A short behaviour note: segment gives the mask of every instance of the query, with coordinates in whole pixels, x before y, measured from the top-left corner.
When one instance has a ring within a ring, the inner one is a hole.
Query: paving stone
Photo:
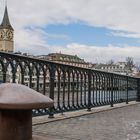
[[[67,119],[51,122],[39,125],[37,125],[33,126],[33,132],[37,132],[51,136],[54,136],[58,138],[61,138],[61,140],[140,140],[140,104],[136,104],[129,106],[115,109],[97,113],[90,114],[83,116]]]

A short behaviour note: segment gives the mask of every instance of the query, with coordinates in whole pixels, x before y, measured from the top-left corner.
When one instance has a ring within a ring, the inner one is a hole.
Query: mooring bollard
[[[36,109],[52,107],[53,105],[53,100],[25,86],[18,84],[12,84],[6,83],[0,85],[0,140],[41,140],[41,138],[36,138],[32,136],[32,109]]]

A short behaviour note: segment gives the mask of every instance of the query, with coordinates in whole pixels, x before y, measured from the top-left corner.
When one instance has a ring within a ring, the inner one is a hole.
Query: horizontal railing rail
[[[48,114],[52,117],[54,113],[64,112],[69,111],[81,109],[86,109],[91,110],[92,107],[107,105],[111,105],[112,106],[117,103],[121,103],[124,102],[128,103],[130,101],[140,100],[140,83],[139,78],[128,76],[121,75],[114,73],[105,72],[97,70],[87,69],[89,68],[83,68],[62,64],[44,60],[34,58],[21,55],[12,54],[0,52],[0,83],[11,82],[16,83],[23,84],[49,97],[54,100],[54,107],[49,109],[50,110],[44,109],[34,110],[33,113],[34,116]]]

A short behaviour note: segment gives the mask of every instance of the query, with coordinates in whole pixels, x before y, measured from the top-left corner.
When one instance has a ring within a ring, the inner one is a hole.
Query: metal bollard
[[[17,84],[12,84],[6,83],[0,85],[0,140],[43,140],[43,139],[35,137],[32,136],[32,109],[36,109],[52,107],[53,105],[53,100],[25,86]]]

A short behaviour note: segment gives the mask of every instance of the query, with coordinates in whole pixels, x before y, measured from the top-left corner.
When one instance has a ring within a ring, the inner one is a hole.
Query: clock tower
[[[7,9],[7,5],[5,8],[4,15],[2,22],[0,26],[0,51],[9,52],[13,52],[14,46],[14,41],[13,37],[14,33],[14,30],[10,23]]]

